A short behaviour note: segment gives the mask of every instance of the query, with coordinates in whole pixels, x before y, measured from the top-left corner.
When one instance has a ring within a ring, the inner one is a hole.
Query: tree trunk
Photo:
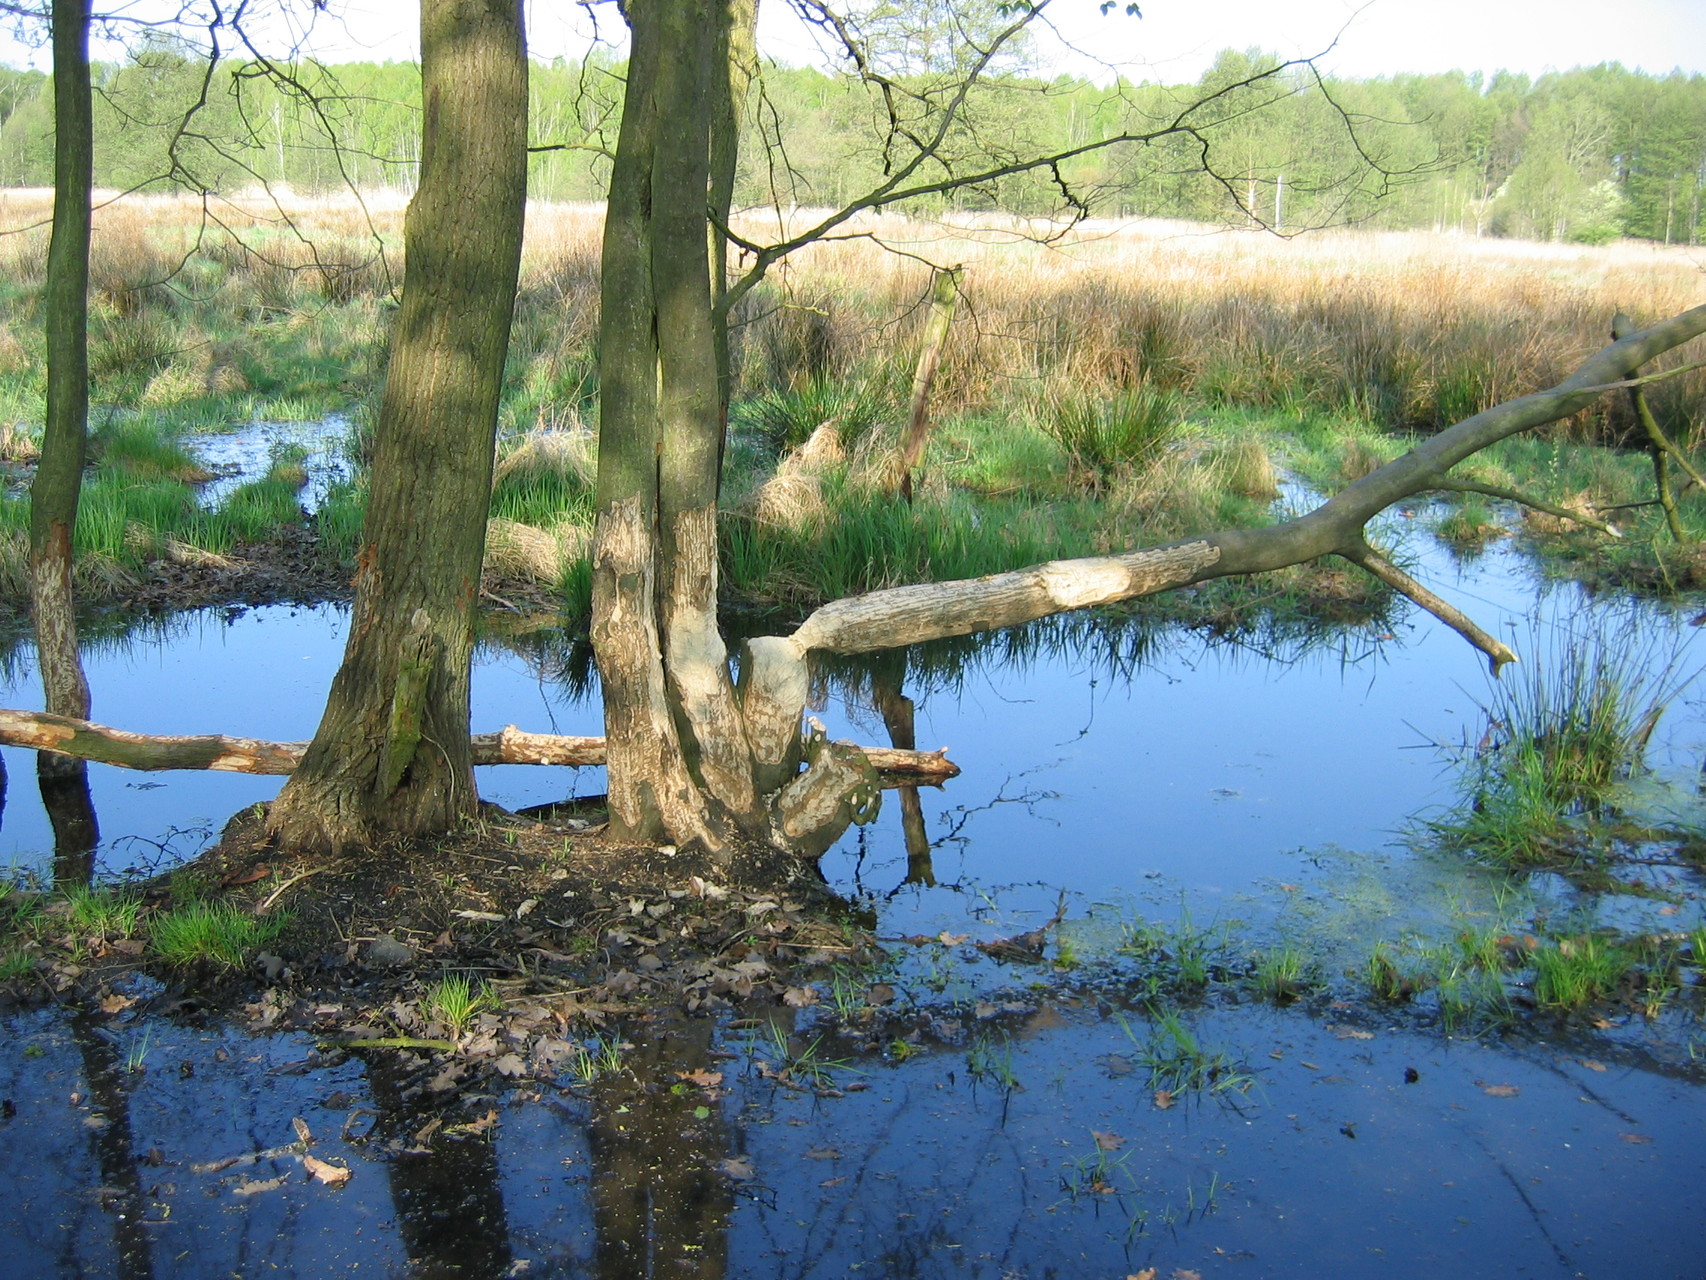
[[[33,618],[46,708],[50,713],[81,718],[89,715],[90,694],[79,656],[73,605],[73,539],[85,462],[88,395],[87,297],[92,161],[91,95],[87,49],[89,17],[88,0],[54,0],[52,15],[55,94],[55,194],[46,286],[47,412],[39,463],[31,488],[30,567]],[[61,757],[42,757],[37,766],[45,778],[78,775],[84,766]]]
[[[406,274],[375,436],[371,488],[355,582],[355,604],[346,651],[315,740],[272,809],[268,829],[283,846],[304,850],[335,850],[364,843],[380,832],[418,833],[450,829],[473,816],[476,804],[468,737],[470,665],[500,388],[517,281],[525,197],[527,69],[520,0],[423,0],[421,15],[424,122],[420,181],[405,223]]]

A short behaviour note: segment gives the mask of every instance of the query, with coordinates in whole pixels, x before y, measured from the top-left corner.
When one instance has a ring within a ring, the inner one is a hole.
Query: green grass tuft
[[[261,920],[245,913],[229,903],[201,901],[188,904],[149,918],[148,929],[151,946],[160,958],[173,965],[205,964],[227,969],[242,968],[250,951],[270,940],[282,928],[284,921],[276,916]]]

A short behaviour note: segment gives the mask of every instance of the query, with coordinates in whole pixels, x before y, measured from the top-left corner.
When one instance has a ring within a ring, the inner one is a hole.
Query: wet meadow
[[[1666,528],[1623,400],[1466,463],[1483,488],[1523,490],[1563,515],[1462,491],[1394,508],[1373,531],[1392,556],[1520,653],[1496,682],[1463,640],[1348,565],[1322,564],[817,669],[812,712],[834,737],[948,751],[962,772],[940,788],[902,787],[820,861],[821,877],[738,883],[686,849],[614,865],[596,843],[598,769],[482,768],[490,820],[466,838],[331,868],[284,866],[244,839],[278,778],[93,769],[84,807],[37,788],[30,756],[9,747],[0,837],[0,1150],[16,1275],[779,1276],[1698,1276],[1706,1250],[1705,691],[1700,631],[1706,495],[1680,494],[1681,542]],[[965,576],[1285,517],[1485,404],[1555,382],[1600,345],[1618,308],[1650,321],[1698,301],[1700,268],[1682,252],[1341,233],[1285,243],[1179,224],[1091,225],[1049,248],[994,220],[948,226],[882,219],[872,234],[968,266],[914,498],[896,496],[894,462],[927,274],[862,242],[815,248],[743,317],[722,547],[731,629],[776,630],[821,600],[904,581]],[[348,627],[343,597],[362,506],[364,421],[381,371],[398,214],[305,206],[287,226],[128,200],[98,220],[97,444],[80,530],[94,719],[129,730],[308,738]],[[595,211],[534,209],[494,493],[472,727],[598,733],[598,681],[583,640],[594,423]],[[11,488],[0,512],[0,586],[16,616],[40,373],[29,235],[7,238],[0,399]],[[1692,447],[1706,385],[1698,372],[1650,388],[1665,428]],[[24,622],[3,647],[4,706],[40,705]]]

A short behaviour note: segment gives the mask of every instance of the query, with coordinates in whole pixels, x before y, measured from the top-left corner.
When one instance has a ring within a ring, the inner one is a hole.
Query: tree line
[[[1279,61],[1257,50],[1224,52],[1195,83],[1176,85],[1037,77],[1022,50],[976,80],[974,108],[942,157],[1061,154],[1123,132],[1144,132],[1191,102],[1232,85],[1201,124],[1217,160],[1205,169],[1195,135],[1140,150],[1092,150],[1048,170],[1029,170],[917,197],[908,213],[996,210],[1046,216],[1087,197],[1097,214],[1259,222],[1284,230],[1357,219],[1381,227],[1598,244],[1625,235],[1666,243],[1700,244],[1706,177],[1706,75],[1634,73],[1614,63],[1541,76],[1454,73],[1357,80],[1318,77],[1308,66],[1250,82]],[[143,40],[124,63],[94,66],[95,180],[102,187],[235,191],[265,183],[312,196],[348,187],[413,189],[420,152],[420,68],[406,63],[295,64],[267,76],[234,59],[209,70],[197,52],[165,36]],[[733,205],[835,207],[880,184],[887,164],[885,104],[855,75],[769,65],[756,81],[743,118]],[[627,64],[604,50],[581,62],[535,62],[530,70],[530,196],[546,200],[599,200],[607,192]],[[0,186],[51,186],[53,160],[52,85],[42,73],[0,68]],[[921,95],[964,82],[959,67],[933,64],[929,41],[907,31],[894,79]],[[1369,150],[1379,171],[1358,164],[1353,147]],[[1342,127],[1347,111],[1360,121],[1354,136]]]

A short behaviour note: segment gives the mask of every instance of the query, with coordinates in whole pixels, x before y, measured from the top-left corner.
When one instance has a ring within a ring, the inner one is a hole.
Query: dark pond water
[[[1225,1002],[1183,1014],[1194,1041],[1254,1079],[1249,1090],[1157,1107],[1138,1061],[1158,1026],[1112,997],[985,961],[967,946],[914,949],[907,976],[940,995],[924,1050],[906,1059],[859,1057],[832,1072],[839,1098],[791,1091],[765,1076],[766,1031],[663,1021],[623,1028],[632,1074],[492,1090],[493,1125],[417,1139],[430,1114],[396,1077],[289,1036],[40,1012],[11,1020],[0,1053],[0,1180],[12,1275],[780,1276],[1126,1277],[1153,1268],[1212,1276],[1706,1276],[1706,1037],[1690,1015],[1555,1036],[1452,1037],[1356,1004],[1289,1011]],[[1559,881],[1515,886],[1398,838],[1413,815],[1450,800],[1452,777],[1436,745],[1478,736],[1486,682],[1478,656],[1428,619],[1406,614],[1386,628],[1239,644],[1074,624],[830,674],[819,714],[834,733],[885,742],[907,697],[919,747],[948,746],[965,774],[917,802],[926,840],[912,845],[900,799],[824,859],[830,883],[878,908],[881,934],[1012,935],[1067,909],[1063,936],[1089,965],[1137,918],[1213,923],[1253,939],[1299,939],[1338,973],[1377,938],[1552,911],[1639,928],[1690,928],[1701,920],[1697,887],[1661,867],[1648,873],[1679,898],[1580,897]],[[89,654],[96,720],[138,730],[304,738],[312,733],[345,626],[337,609],[198,614]],[[1571,627],[1603,626],[1668,652],[1693,640],[1686,614],[1539,587],[1519,557],[1496,550],[1464,570],[1417,540],[1427,576],[1528,655]],[[106,873],[189,853],[234,810],[276,791],[276,780],[94,772]],[[554,658],[493,642],[479,652],[474,726],[598,732],[596,703],[572,694]],[[1706,743],[1705,687],[1673,703],[1651,757],[1670,785],[1642,802],[1687,812]],[[53,844],[28,755],[11,752],[0,861],[46,874]],[[511,807],[603,790],[596,770],[482,770],[483,794]],[[309,1181],[294,1153],[210,1168],[293,1142],[299,1117],[322,1154],[355,1170],[338,1190]],[[639,1088],[696,1069],[724,1075],[718,1096]],[[26,653],[0,692],[10,705],[39,706]],[[811,1011],[783,1029],[814,1036]]]

